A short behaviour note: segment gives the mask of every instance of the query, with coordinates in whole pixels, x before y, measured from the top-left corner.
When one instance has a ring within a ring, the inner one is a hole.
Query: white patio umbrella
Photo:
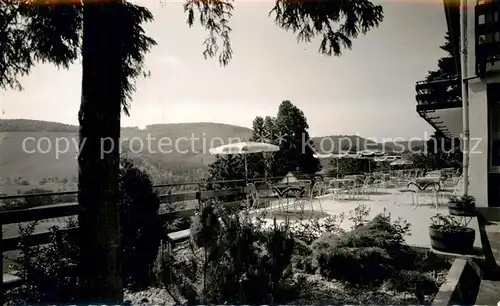
[[[398,159],[390,163],[390,166],[395,166],[412,165],[413,163],[414,162],[405,159]]]
[[[382,157],[387,155],[385,152],[376,150],[362,150],[357,152],[358,156],[359,156],[363,158],[373,158]]]
[[[375,156],[374,161],[377,162],[392,162],[398,160],[402,159],[401,158],[400,156],[394,156],[386,155],[388,156],[376,157]]]
[[[240,142],[236,143],[233,143],[209,149],[210,154],[215,155],[229,155],[242,154],[244,157],[245,173],[245,177],[247,180],[247,163],[246,154],[258,153],[269,152],[275,152],[280,150],[279,146],[267,143],[261,142]]]
[[[403,157],[396,155],[385,155],[387,156],[375,157],[373,160],[376,162],[388,162],[390,166],[390,163],[395,161],[398,160],[399,160]],[[391,170],[389,166],[389,171]]]
[[[357,154],[359,159],[368,159],[369,165],[368,163],[369,169],[369,173],[371,173],[371,160],[379,159],[380,160],[381,158],[386,156],[387,154],[384,152],[376,150],[360,150],[362,151],[358,151]]]
[[[339,167],[339,159],[346,158],[357,158],[357,155],[346,152],[344,153],[338,153],[334,154],[334,153],[323,154],[317,153],[312,156],[317,159],[331,158],[336,159],[336,175],[338,179]]]

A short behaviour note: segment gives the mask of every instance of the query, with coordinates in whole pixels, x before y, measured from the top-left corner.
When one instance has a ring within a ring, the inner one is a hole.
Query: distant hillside
[[[347,150],[370,149],[376,150],[381,149],[381,145],[375,142],[359,136],[357,135],[331,135],[329,136],[313,137],[312,141],[314,144],[316,151],[320,153],[332,153]]]
[[[78,130],[76,126],[44,121],[19,119],[1,120],[0,141],[1,158],[0,163],[1,177],[22,177],[27,180],[37,181],[45,177],[64,177],[71,178],[77,175]],[[132,157],[139,155],[154,164],[161,164],[163,169],[168,169],[175,172],[198,168],[203,164],[211,163],[215,158],[207,152],[211,146],[216,146],[233,141],[244,141],[250,138],[252,132],[249,128],[217,123],[181,123],[179,124],[159,124],[147,126],[143,131],[133,126],[122,128],[122,151]],[[38,149],[36,141],[40,144]],[[23,149],[23,140],[25,145]]]
[[[0,121],[0,147],[1,153],[0,166],[1,178],[8,178],[20,177],[29,181],[38,181],[46,177],[73,178],[77,175],[78,127],[60,123],[34,120],[18,119]],[[143,130],[136,127],[122,127],[122,139],[121,143],[122,151],[130,157],[148,161],[150,165],[176,172],[181,172],[193,169],[197,169],[212,162],[215,158],[207,151],[212,147],[225,144],[231,141],[245,141],[251,137],[251,129],[233,125],[214,123],[180,123],[176,124],[157,124],[149,125]],[[329,136],[312,138],[315,148],[321,153],[336,151],[339,145],[344,146],[350,143],[362,147],[366,144],[365,148],[391,151],[395,144],[390,143],[380,144],[355,135],[347,136]]]
[[[314,143],[316,150],[320,153],[325,153],[338,152],[340,149],[345,150],[349,149],[362,150],[378,150],[390,153],[400,153],[410,151],[416,151],[422,149],[425,141],[415,140],[411,142],[407,141],[388,142],[380,143],[362,137],[357,135],[330,135],[332,136],[313,137],[312,142]]]
[[[74,133],[78,132],[78,126],[71,125],[55,122],[37,120],[21,119],[4,119],[0,121],[0,132],[55,132]]]

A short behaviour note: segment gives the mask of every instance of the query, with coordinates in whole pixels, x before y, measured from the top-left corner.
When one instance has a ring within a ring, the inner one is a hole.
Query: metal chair
[[[272,200],[276,200],[276,197],[269,194],[269,190],[264,194],[260,193],[257,188],[256,189],[255,183],[248,183],[247,186],[249,193],[249,197],[252,201],[252,203],[248,203],[248,207],[247,207],[250,211],[254,210],[257,211],[257,210],[266,212],[267,210],[272,208],[272,204],[270,205],[267,204],[270,202],[272,203]],[[268,186],[267,182],[266,185]]]
[[[305,206],[309,203],[310,213],[310,218],[313,214],[314,210],[314,200],[318,200],[318,201],[322,215],[324,213],[321,201],[321,195],[324,190],[324,186],[323,182],[317,182],[312,185],[312,187],[310,183],[306,189],[305,196],[296,196],[294,204],[294,214],[295,212],[295,208],[297,203],[299,205],[301,214],[303,214],[305,210]]]

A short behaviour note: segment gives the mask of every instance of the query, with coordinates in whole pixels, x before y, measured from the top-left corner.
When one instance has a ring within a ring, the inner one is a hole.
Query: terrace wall
[[[469,193],[476,198],[477,207],[488,207],[488,106],[486,93],[486,83],[478,82],[469,85],[469,117],[470,139],[471,139],[470,146],[471,153],[469,157]]]

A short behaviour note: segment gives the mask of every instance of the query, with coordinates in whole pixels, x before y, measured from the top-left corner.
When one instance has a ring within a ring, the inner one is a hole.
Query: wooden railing
[[[77,216],[80,209],[78,203],[63,203],[47,207],[32,208],[16,210],[12,210],[0,212],[0,233],[2,237],[0,241],[0,253],[1,273],[3,276],[4,252],[19,250],[22,237],[18,235],[11,237],[3,237],[3,226],[5,225],[22,223],[64,217]],[[243,187],[221,190],[192,191],[167,194],[163,194],[159,196],[161,203],[183,202],[183,201],[212,199],[227,196],[234,196],[246,194],[246,188]],[[48,230],[25,237],[22,242],[29,246],[41,245],[49,243],[51,234]],[[163,222],[180,218],[189,217],[194,215],[196,210],[194,207],[190,209],[178,210],[170,212],[160,213],[159,216]],[[4,196],[0,197],[0,200],[9,200],[33,197],[54,196],[73,194],[77,195],[77,192],[64,192],[60,193],[30,194],[24,195]],[[3,305],[5,290],[19,286],[23,281],[15,277],[9,277],[8,281],[0,283],[0,298]],[[72,236],[78,234],[78,227],[73,228],[60,229],[60,231]],[[187,238],[181,235],[171,239],[167,232],[164,239],[169,241]],[[232,206],[241,204],[242,200],[223,204],[225,206]],[[157,187],[171,187],[176,184],[154,186]],[[235,183],[239,181],[225,181],[217,183]]]
[[[63,217],[73,216],[78,215],[79,209],[78,203],[70,203],[58,206],[7,211],[0,213],[0,224],[4,225],[11,224]],[[240,195],[246,193],[246,188],[235,188],[231,189],[217,191],[213,190],[197,192],[186,192],[163,195],[159,196],[162,203],[171,202],[179,202],[191,200],[200,200],[233,195]],[[165,221],[179,218],[188,217],[194,215],[195,209],[183,210],[159,214],[160,218]],[[2,252],[19,249],[18,245],[20,241],[20,236],[2,239],[0,245],[0,249]],[[48,243],[50,234],[47,232],[31,235],[27,243],[31,245],[38,245]],[[68,229],[62,231],[73,232],[74,229]]]

